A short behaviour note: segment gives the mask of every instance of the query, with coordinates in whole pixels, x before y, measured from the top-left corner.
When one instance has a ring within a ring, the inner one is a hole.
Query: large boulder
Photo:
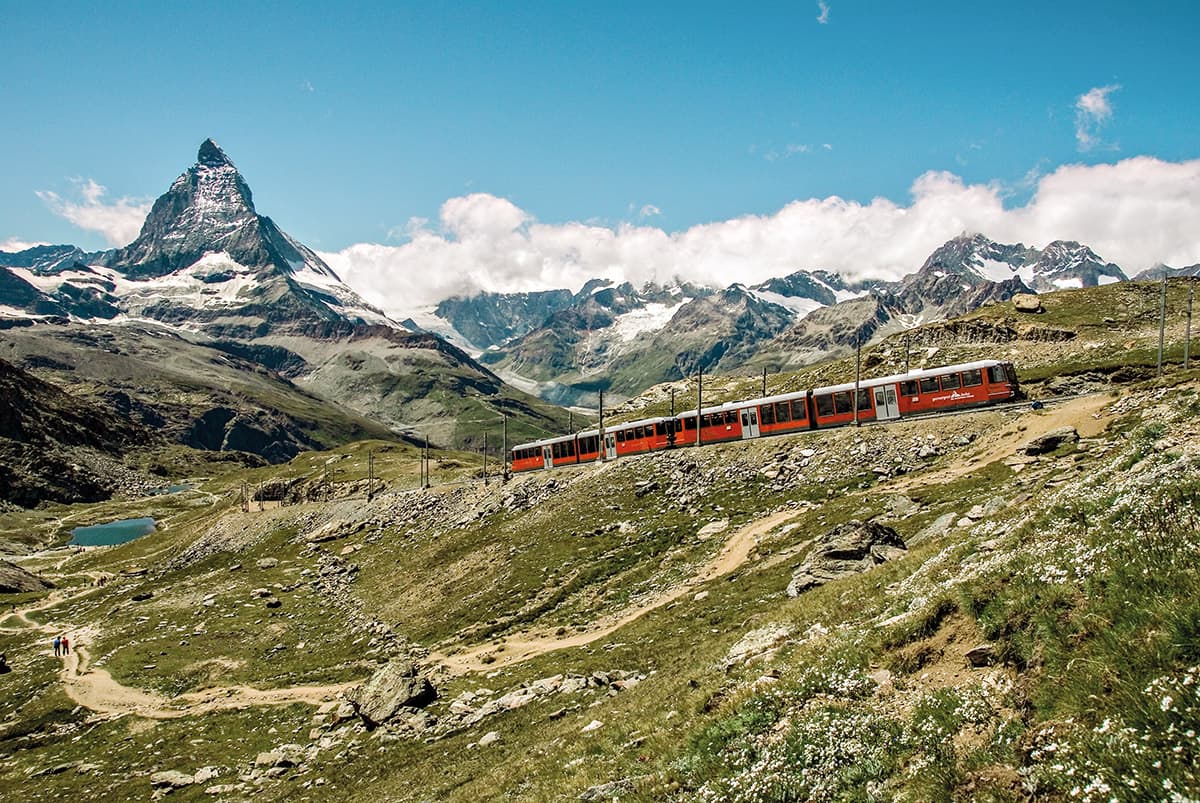
[[[404,708],[419,708],[437,699],[437,691],[426,677],[419,674],[417,666],[409,660],[394,659],[374,673],[364,684],[354,689],[347,695],[355,710],[366,724],[373,727],[387,722]]]
[[[0,560],[0,594],[36,592],[52,588],[53,584],[7,561]]]
[[[851,520],[834,528],[816,543],[807,561],[796,570],[787,588],[788,595],[794,597],[804,591],[831,581],[863,572],[877,565],[904,555],[907,547],[895,530],[872,521]]]
[[[1029,441],[1021,450],[1027,455],[1039,455],[1051,452],[1063,444],[1076,442],[1080,439],[1077,430],[1070,426],[1064,426],[1049,431]]]
[[[1016,311],[1027,313],[1040,313],[1043,309],[1042,304],[1040,299],[1037,295],[1018,293],[1013,296],[1011,300]]]

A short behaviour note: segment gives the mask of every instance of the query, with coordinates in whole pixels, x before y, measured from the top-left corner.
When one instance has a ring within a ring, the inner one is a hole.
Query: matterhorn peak
[[[233,164],[225,153],[212,138],[207,138],[200,146],[197,159],[198,164],[210,167],[221,167],[226,166],[233,167]]]

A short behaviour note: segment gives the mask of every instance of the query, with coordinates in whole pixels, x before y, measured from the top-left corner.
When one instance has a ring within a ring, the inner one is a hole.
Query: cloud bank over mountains
[[[968,184],[950,172],[930,171],[915,179],[907,206],[882,197],[863,203],[835,197],[796,200],[769,215],[752,215],[698,225],[672,233],[646,223],[660,210],[647,203],[632,221],[613,227],[580,222],[544,223],[506,199],[482,192],[449,199],[442,205],[438,222],[414,219],[396,229],[408,239],[401,244],[361,243],[321,255],[364,299],[401,318],[452,295],[470,295],[481,291],[516,292],[559,288],[578,289],[587,279],[662,283],[677,279],[723,287],[733,282],[754,283],[800,269],[824,268],[852,278],[897,278],[916,269],[935,248],[962,232],[981,232],[994,239],[1040,247],[1056,239],[1078,240],[1132,273],[1160,263],[1178,266],[1200,263],[1200,159],[1174,163],[1142,155],[1110,164],[1064,166],[1031,180],[1032,196],[1022,205],[1005,207],[1013,189],[998,183]],[[52,210],[84,229],[102,232],[113,246],[134,240],[149,208],[149,201],[126,198],[107,203],[102,186],[90,180],[79,183],[80,201],[70,201],[52,193],[38,193]],[[19,238],[10,238],[8,250],[18,250]]]
[[[669,233],[652,226],[624,223],[614,228],[580,223],[545,224],[504,198],[481,193],[453,198],[443,203],[437,227],[418,221],[409,230],[410,241],[397,245],[363,243],[321,256],[360,294],[389,313],[402,316],[454,294],[468,295],[481,291],[515,292],[557,288],[578,289],[586,280],[597,277],[640,284],[678,279],[721,286],[735,282],[754,283],[799,269],[825,268],[847,276],[895,279],[916,269],[935,248],[962,232],[981,232],[996,240],[1042,247],[1056,239],[1079,240],[1132,273],[1162,262],[1178,266],[1200,262],[1200,160],[1174,163],[1142,156],[1111,164],[1063,166],[1037,179],[1032,198],[1023,205],[1005,208],[1009,189],[999,184],[967,184],[950,172],[930,171],[915,179],[908,206],[881,197],[864,204],[835,197],[794,201],[771,215],[740,217]]]

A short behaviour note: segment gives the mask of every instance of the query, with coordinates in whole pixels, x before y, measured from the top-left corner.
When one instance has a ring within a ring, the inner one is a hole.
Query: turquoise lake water
[[[72,532],[72,539],[70,545],[92,546],[113,545],[125,543],[154,531],[156,523],[153,518],[138,518],[118,521],[100,525],[95,525],[75,528]]]

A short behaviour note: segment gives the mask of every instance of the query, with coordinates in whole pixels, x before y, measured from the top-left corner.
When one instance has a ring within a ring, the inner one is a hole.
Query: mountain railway
[[[524,472],[599,461],[690,446],[697,446],[875,422],[885,422],[1003,404],[1024,398],[1012,362],[996,360],[982,360],[788,393],[729,402],[671,416],[648,418],[515,445],[509,455],[513,472]]]

